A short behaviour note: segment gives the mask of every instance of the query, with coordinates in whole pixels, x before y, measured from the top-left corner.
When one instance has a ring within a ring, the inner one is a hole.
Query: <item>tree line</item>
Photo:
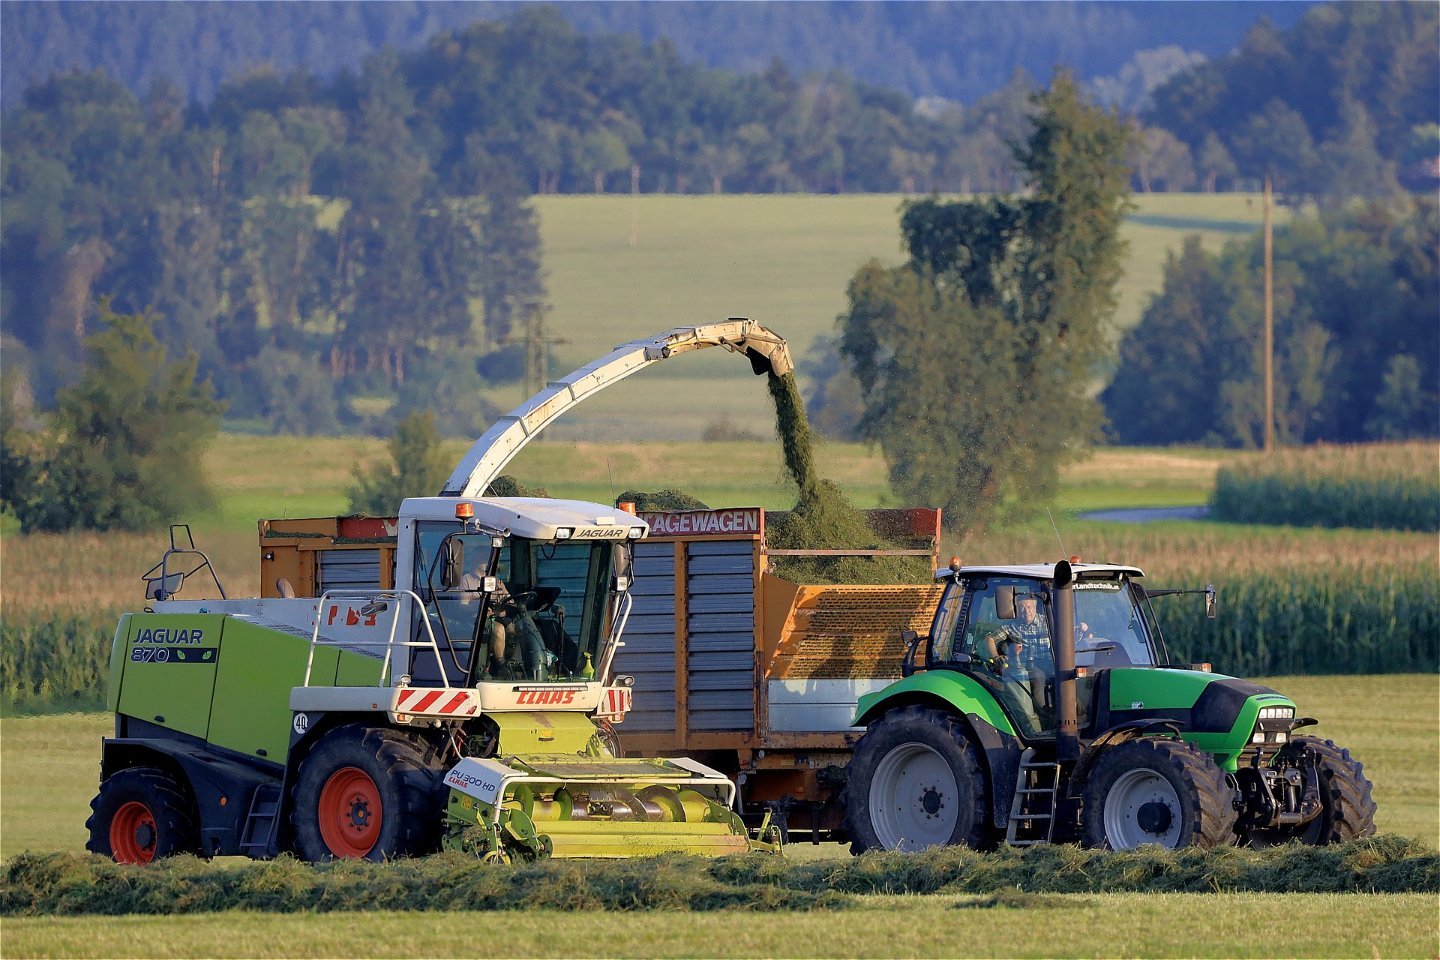
[[[1302,218],[1276,231],[1274,245],[1275,387],[1276,437],[1280,443],[1352,442],[1440,436],[1440,209],[1433,197],[1398,203],[1370,203]],[[1140,323],[1121,340],[1119,367],[1102,398],[1114,439],[1135,444],[1195,443],[1254,448],[1263,441],[1263,240],[1259,237],[1233,242],[1217,253],[1207,253],[1193,236],[1167,260],[1162,291],[1146,306]]]
[[[1207,57],[1232,50],[1250,24],[1264,15],[1289,28],[1312,3],[1289,0],[1251,0],[1243,4],[1128,3],[1099,0],[1083,3],[992,3],[985,0],[865,4],[834,0],[781,0],[765,4],[737,4],[716,0],[673,0],[651,3],[593,1],[557,4],[557,12],[587,37],[627,33],[649,43],[668,37],[684,60],[748,73],[761,70],[777,55],[798,72],[824,72],[839,67],[860,80],[920,97],[937,96],[970,104],[1000,88],[1017,66],[1038,77],[1064,62],[1081,78],[1109,78],[1138,52],[1174,45]],[[167,77],[191,99],[207,104],[239,66],[270,64],[283,73],[301,66],[326,78],[382,49],[415,50],[441,31],[462,29],[478,19],[505,20],[530,0],[492,0],[483,5],[421,0],[334,0],[321,4],[286,3],[281,0],[231,0],[222,4],[182,0],[160,4],[73,0],[63,3],[17,1],[0,5],[0,103],[14,106],[27,83],[75,68],[99,68],[141,94],[159,77]]]
[[[417,406],[435,405],[437,381],[454,430],[470,433],[481,417],[475,356],[494,353],[515,322],[544,304],[538,224],[521,185],[474,150],[447,157],[426,135],[414,94],[393,58],[382,57],[328,86],[306,76],[256,76],[225,90],[208,111],[187,104],[163,82],[141,99],[99,73],[63,75],[28,91],[23,106],[7,114],[3,128],[3,278],[6,402],[44,406],[72,379],[101,295],[113,295],[117,311],[153,313],[160,341],[189,346],[233,419],[265,432],[315,433],[388,428],[388,422]],[[342,401],[372,394],[397,400],[385,417],[368,416]],[[504,376],[510,364],[492,363],[490,376]]]
[[[1155,146],[1180,159],[1166,162],[1173,173],[1162,177],[1171,189],[1189,189],[1194,182],[1209,190],[1268,174],[1289,201],[1335,205],[1349,198],[1395,195],[1403,185],[1420,192],[1433,192],[1440,177],[1440,43],[1440,6],[1432,3],[1331,3],[1310,9],[1292,29],[1281,30],[1262,18],[1232,54],[1194,64],[1168,78],[1153,91],[1142,121],[1157,132]]]

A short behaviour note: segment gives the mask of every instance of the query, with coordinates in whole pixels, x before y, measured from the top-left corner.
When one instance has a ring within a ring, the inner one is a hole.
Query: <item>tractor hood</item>
[[[1104,671],[1108,689],[1100,689],[1097,709],[1108,709],[1108,719],[1101,716],[1101,728],[1132,720],[1167,719],[1178,721],[1185,738],[1208,752],[1234,756],[1248,745],[1262,710],[1273,711],[1265,716],[1294,719],[1295,703],[1276,691],[1253,682],[1212,673],[1164,668],[1116,668]]]

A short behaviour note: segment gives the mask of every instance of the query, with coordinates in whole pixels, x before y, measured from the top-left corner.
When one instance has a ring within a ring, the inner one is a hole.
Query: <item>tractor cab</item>
[[[998,700],[1024,740],[1054,737],[1056,730],[1056,630],[1051,564],[992,567],[968,567],[945,572],[946,589],[940,601],[924,653],[924,670],[958,670],[975,679]],[[1142,575],[1137,568],[1100,564],[1074,564],[1074,654],[1080,729],[1090,728],[1096,711],[1091,708],[1098,679],[1105,670],[1124,667],[1152,667],[1164,660],[1160,638],[1142,591],[1134,580]],[[914,671],[913,657],[906,670]]]

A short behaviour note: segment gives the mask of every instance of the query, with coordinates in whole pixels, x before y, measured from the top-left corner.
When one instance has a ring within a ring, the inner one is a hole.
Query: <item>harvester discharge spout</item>
[[[747,319],[735,318],[722,323],[677,328],[653,337],[622,344],[608,354],[555,381],[503,417],[475,442],[447,481],[440,495],[464,498],[483,496],[490,484],[531,439],[562,414],[595,393],[655,363],[685,353],[717,346],[746,357],[757,375],[783,376],[793,370],[793,362],[785,340],[764,326]]]

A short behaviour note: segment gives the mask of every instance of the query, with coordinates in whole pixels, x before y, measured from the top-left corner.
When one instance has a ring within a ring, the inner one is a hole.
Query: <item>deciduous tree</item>
[[[208,381],[197,382],[195,353],[172,362],[153,332],[154,316],[116,314],[107,298],[100,303],[101,330],[85,339],[89,360],[79,381],[60,392],[50,428],[30,454],[18,453],[12,439],[6,458],[18,458],[21,483],[4,487],[6,499],[25,530],[112,529],[133,530],[154,527],[178,518],[184,511],[209,507],[212,497],[201,466],[201,453],[217,432],[222,405],[214,399]]]
[[[1031,184],[1028,197],[971,202],[920,201],[907,206],[901,225],[911,261],[895,269],[869,263],[850,281],[848,313],[841,315],[842,349],[866,398],[862,429],[884,450],[893,489],[908,500],[943,505],[948,524],[963,531],[1003,514],[1025,512],[1054,496],[1060,464],[1075,457],[1098,430],[1099,409],[1087,390],[1095,366],[1106,353],[1105,325],[1113,312],[1123,246],[1118,231],[1128,203],[1128,172],[1123,161],[1128,129],[1118,118],[1084,101],[1070,76],[1058,73],[1049,89],[1035,95],[1032,132],[1014,156]]]

